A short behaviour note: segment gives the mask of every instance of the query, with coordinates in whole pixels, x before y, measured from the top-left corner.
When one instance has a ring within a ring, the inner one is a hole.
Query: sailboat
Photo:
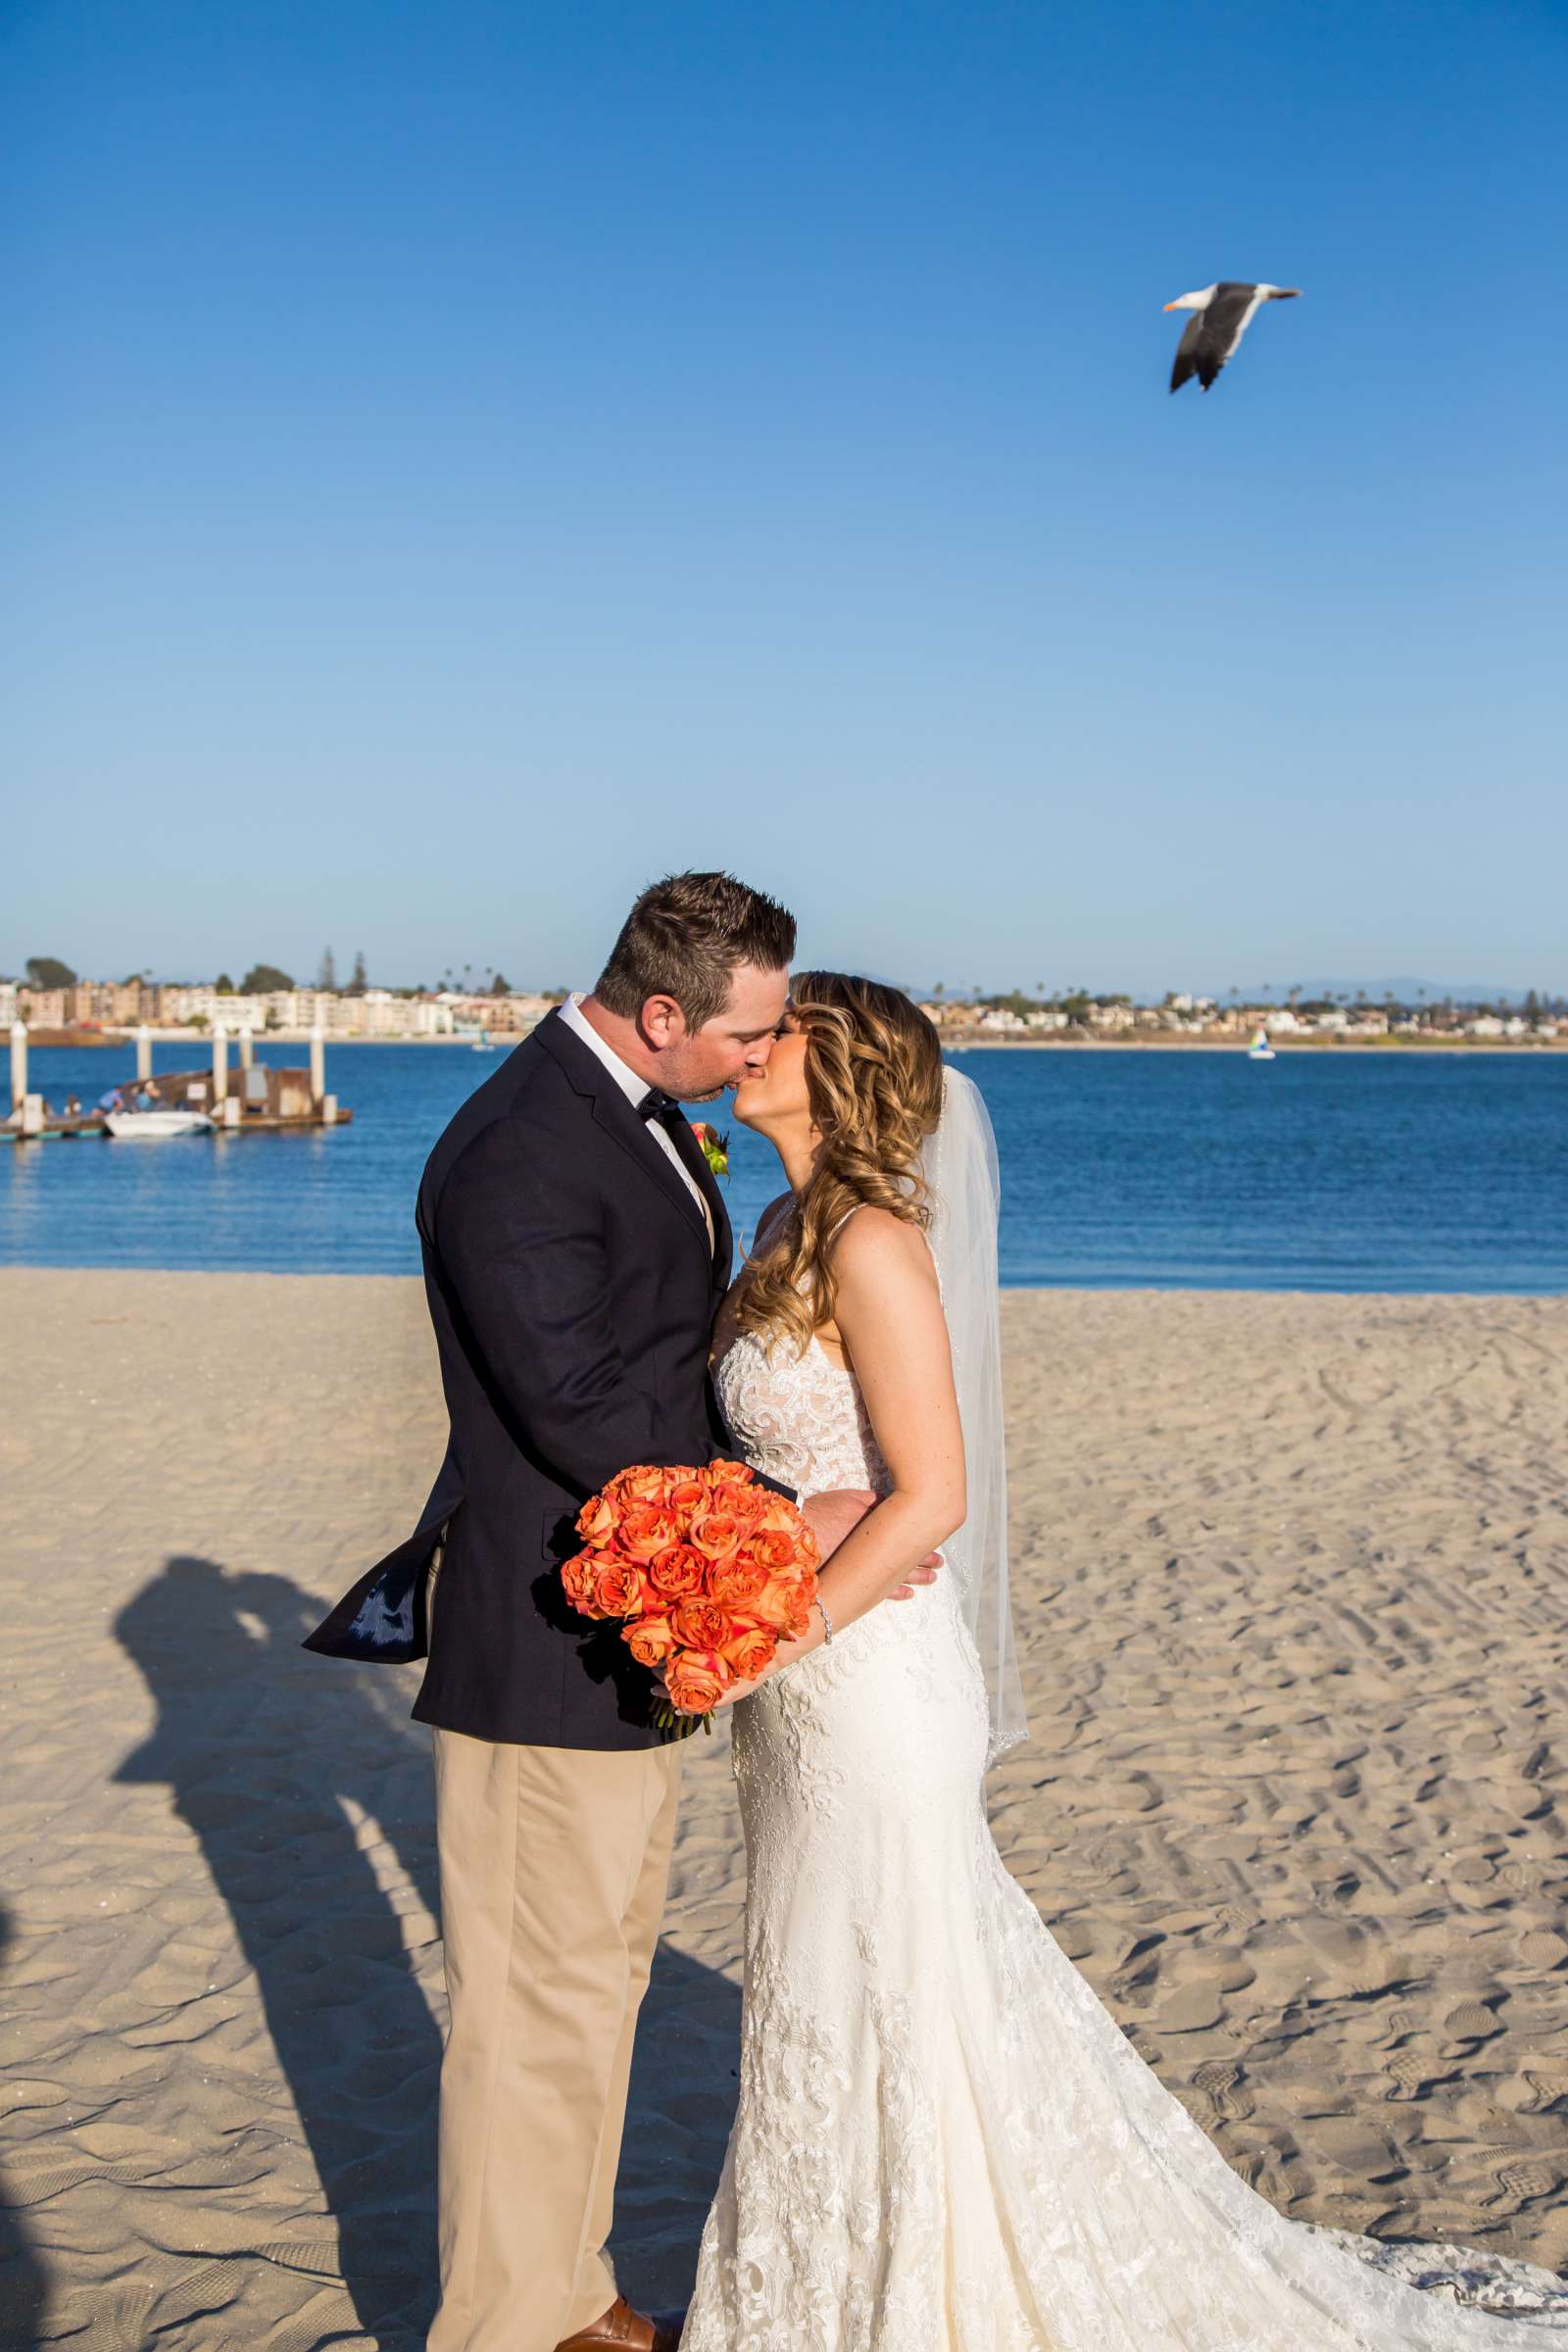
[[[1276,1056],[1275,1051],[1269,1041],[1265,1029],[1259,1025],[1249,1051],[1249,1058],[1257,1061],[1272,1061]]]
[[[476,1039],[471,1041],[471,1050],[477,1053],[490,1053],[496,1050],[489,1038],[487,1029],[482,1024]]]

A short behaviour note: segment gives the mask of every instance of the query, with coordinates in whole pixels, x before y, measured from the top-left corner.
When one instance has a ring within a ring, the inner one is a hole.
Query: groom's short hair
[[[795,918],[780,904],[723,872],[683,872],[654,883],[638,897],[623,925],[593,994],[608,1011],[634,1019],[649,996],[669,995],[682,1008],[689,1030],[696,1031],[717,1015],[728,1001],[733,971],[747,963],[768,972],[788,967],[797,942]]]

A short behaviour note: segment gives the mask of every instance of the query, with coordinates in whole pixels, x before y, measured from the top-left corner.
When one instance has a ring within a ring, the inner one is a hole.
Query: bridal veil
[[[929,1240],[937,1268],[948,1325],[965,1457],[967,1514],[963,1525],[943,1548],[985,1679],[990,1717],[988,1763],[1025,1737],[1027,1726],[1017,1667],[1008,1590],[1005,1434],[1002,1380],[998,1249],[1000,1172],[994,1132],[983,1099],[971,1079],[950,1066],[945,1072],[943,1112],[937,1129],[924,1149],[921,1165],[932,1213]]]

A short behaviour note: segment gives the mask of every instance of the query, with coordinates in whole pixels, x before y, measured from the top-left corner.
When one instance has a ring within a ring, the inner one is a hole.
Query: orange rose
[[[615,1510],[604,1494],[592,1496],[580,1511],[575,1522],[577,1533],[590,1544],[607,1544],[612,1541],[616,1522]]]
[[[664,1681],[671,1704],[682,1712],[705,1713],[711,1709],[735,1678],[729,1665],[714,1652],[706,1655],[677,1651],[665,1666]]]
[[[669,1657],[676,1646],[674,1634],[669,1619],[661,1615],[651,1615],[623,1626],[621,1638],[638,1663],[649,1668],[657,1667]]]
[[[630,1561],[609,1559],[596,1562],[594,1592],[600,1612],[605,1616],[626,1618],[640,1613],[643,1605],[643,1580],[637,1564]]]
[[[738,1553],[728,1561],[716,1563],[710,1569],[707,1580],[707,1589],[710,1599],[732,1610],[752,1601],[764,1589],[769,1572],[747,1551]]]
[[[693,1520],[689,1535],[690,1545],[710,1561],[720,1562],[731,1558],[740,1544],[743,1532],[737,1517],[715,1501],[714,1507]]]
[[[769,1580],[761,1594],[749,1604],[748,1613],[760,1625],[795,1638],[808,1631],[814,1588],[791,1579],[776,1577]]]
[[[738,1683],[756,1681],[772,1663],[776,1652],[778,1636],[767,1628],[753,1627],[740,1630],[720,1647],[720,1654]]]
[[[650,1560],[672,1544],[677,1539],[677,1527],[673,1515],[664,1507],[651,1503],[638,1503],[628,1507],[621,1517],[618,1530],[619,1546],[630,1557],[643,1561]]]
[[[563,1586],[572,1606],[589,1617],[599,1617],[605,1614],[598,1604],[596,1592],[596,1577],[599,1563],[590,1556],[580,1555],[565,1562],[562,1570]]]
[[[732,1637],[735,1629],[728,1611],[711,1600],[693,1596],[679,1602],[671,1613],[670,1621],[676,1640],[683,1647],[703,1651],[716,1650]]]
[[[709,1464],[702,1475],[710,1491],[715,1492],[725,1489],[750,1487],[754,1482],[752,1471],[748,1465],[728,1459],[720,1459]]]
[[[753,1533],[748,1544],[748,1555],[760,1565],[768,1577],[783,1575],[797,1564],[797,1543],[794,1536],[764,1528]]]
[[[759,1529],[799,1537],[807,1528],[798,1506],[784,1496],[762,1489],[762,1507],[757,1522]]]
[[[666,1491],[664,1499],[667,1508],[678,1515],[688,1514],[705,1506],[708,1500],[709,1489],[699,1477],[671,1474],[671,1482]]]
[[[667,1483],[672,1476],[691,1476],[690,1471],[684,1469],[674,1472],[658,1467],[645,1465],[634,1465],[617,1473],[605,1490],[605,1494],[623,1507],[641,1503],[661,1503],[663,1499]]]
[[[707,1563],[702,1554],[685,1544],[672,1544],[647,1564],[648,1582],[653,1592],[662,1599],[673,1602],[704,1592]]]

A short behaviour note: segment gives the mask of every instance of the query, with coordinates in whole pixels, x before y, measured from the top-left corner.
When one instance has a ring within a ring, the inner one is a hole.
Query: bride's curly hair
[[[793,977],[790,1006],[807,1038],[805,1072],[813,1125],[823,1139],[814,1172],[752,1261],[737,1305],[737,1328],[755,1331],[770,1345],[787,1335],[803,1354],[814,1332],[834,1316],[836,1288],[828,1253],[830,1241],[847,1215],[861,1203],[872,1203],[924,1230],[930,1218],[918,1163],[921,1147],[939,1124],[943,1102],[944,1073],[938,1033],[929,1018],[902,991],[874,981],[834,972],[808,971]]]

